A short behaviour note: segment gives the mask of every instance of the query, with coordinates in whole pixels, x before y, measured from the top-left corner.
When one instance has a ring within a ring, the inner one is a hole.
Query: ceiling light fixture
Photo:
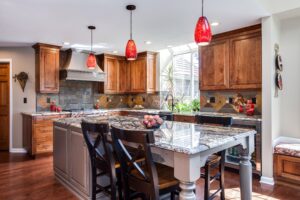
[[[219,24],[219,22],[215,21],[210,24],[212,26],[218,26]]]
[[[93,30],[97,29],[96,28],[95,26],[88,26],[88,28],[91,32],[91,49],[87,60],[86,63],[88,69],[95,69],[96,65],[96,58],[94,53],[93,52]]]
[[[63,42],[63,45],[67,46],[70,45],[70,42]]]
[[[198,21],[196,25],[194,36],[195,42],[200,46],[204,46],[209,44],[212,38],[212,34],[210,25],[207,18],[204,15],[204,0],[202,0],[202,15],[198,20]]]
[[[126,9],[130,11],[130,38],[127,43],[125,53],[126,58],[130,61],[131,60],[136,60],[137,56],[137,50],[134,40],[132,38],[132,11],[136,9],[136,6],[134,5],[128,5],[127,4]]]
[[[145,44],[149,45],[153,43],[150,41],[145,41]]]
[[[115,50],[116,51],[112,51],[112,53],[117,54],[119,52]]]

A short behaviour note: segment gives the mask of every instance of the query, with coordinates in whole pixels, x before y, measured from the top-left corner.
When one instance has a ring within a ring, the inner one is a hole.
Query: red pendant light
[[[203,14],[204,7],[203,4],[203,0],[202,1],[202,16],[199,18],[197,23],[196,26],[194,35],[195,41],[199,46],[204,46],[209,44],[212,38],[212,33],[210,25],[207,19]]]
[[[125,53],[126,58],[130,61],[131,60],[136,60],[137,56],[137,50],[134,40],[132,38],[132,11],[136,9],[136,6],[134,5],[128,5],[127,4],[126,9],[130,11],[130,38],[127,43]]]
[[[91,50],[86,62],[87,68],[90,69],[95,69],[96,65],[96,58],[94,53],[93,52],[93,30],[97,29],[96,28],[95,26],[88,26],[88,30],[89,28],[91,32]]]

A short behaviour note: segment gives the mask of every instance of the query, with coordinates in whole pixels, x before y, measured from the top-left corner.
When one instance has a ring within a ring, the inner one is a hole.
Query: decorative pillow
[[[275,148],[274,153],[286,155],[290,156],[299,157],[300,157],[300,144],[278,144]]]

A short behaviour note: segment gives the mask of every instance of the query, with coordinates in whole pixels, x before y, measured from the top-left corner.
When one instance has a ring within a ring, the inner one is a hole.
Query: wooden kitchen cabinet
[[[156,53],[148,52],[144,52],[138,54],[137,60],[131,61],[126,61],[125,57],[113,55],[106,54],[102,54],[97,56],[98,64],[102,70],[106,73],[106,79],[105,83],[99,83],[99,92],[107,94],[117,94],[140,93],[154,93],[156,90]]]
[[[200,48],[201,56],[200,54],[201,63],[199,72],[200,82],[200,90],[204,91],[215,90],[257,89],[261,89],[262,69],[261,24],[224,33],[213,36],[212,43],[208,46]]]
[[[23,145],[29,155],[34,156],[39,154],[48,153],[52,153],[53,151],[53,120],[59,118],[64,118],[69,116],[67,115],[60,115],[38,116],[34,116],[23,114]]]
[[[209,90],[228,89],[229,85],[229,40],[215,40],[208,46],[201,48],[201,60],[200,81],[200,86],[201,90]]]
[[[249,34],[242,36],[237,37],[230,40],[230,63],[229,72],[230,70],[229,87],[232,89],[257,89],[261,88],[262,80],[262,60],[261,33],[255,33],[253,34]]]
[[[33,46],[35,50],[35,54],[36,76],[36,91],[40,93],[58,93],[59,91],[59,70],[60,50],[60,46],[49,45],[47,44],[38,43]]]

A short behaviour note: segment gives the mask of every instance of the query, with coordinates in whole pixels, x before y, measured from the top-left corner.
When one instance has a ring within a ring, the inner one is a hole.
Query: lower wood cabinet
[[[183,122],[192,123],[196,123],[196,119],[195,116],[180,115],[176,115],[175,113],[174,117],[174,121]]]
[[[24,147],[27,151],[29,155],[34,156],[39,154],[48,153],[52,153],[53,151],[53,121],[54,119],[67,117],[69,115],[60,115],[38,116],[34,116],[23,114],[23,145]]]

